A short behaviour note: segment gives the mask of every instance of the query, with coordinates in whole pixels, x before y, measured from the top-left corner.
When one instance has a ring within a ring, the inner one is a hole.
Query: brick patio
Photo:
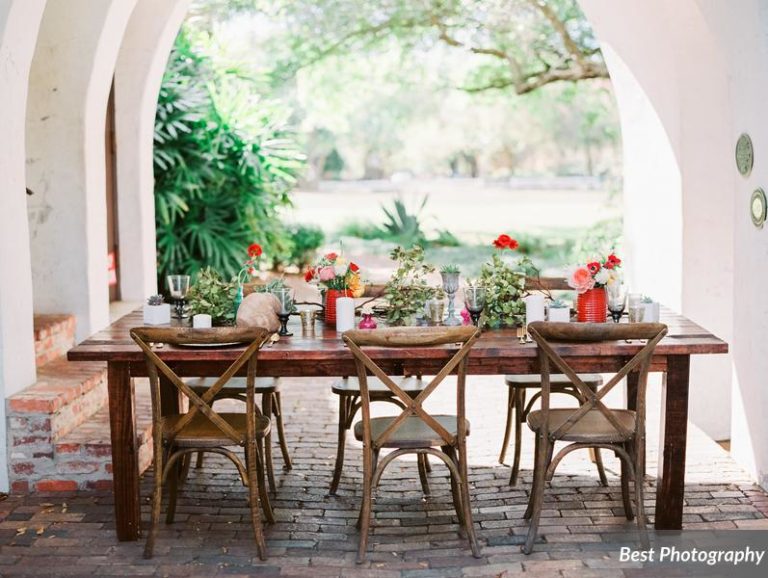
[[[634,525],[623,519],[616,463],[608,458],[610,488],[599,487],[593,466],[584,455],[573,454],[564,461],[547,494],[548,501],[541,527],[543,538],[532,556],[521,555],[518,546],[528,527],[522,516],[531,482],[532,439],[525,440],[522,481],[514,489],[508,486],[509,467],[497,464],[507,394],[500,378],[471,378],[468,390],[468,411],[472,426],[470,453],[473,508],[484,557],[474,560],[457,532],[444,467],[435,465],[431,477],[433,496],[423,501],[414,462],[394,463],[383,480],[375,508],[375,522],[366,565],[354,564],[358,533],[354,526],[360,492],[359,447],[350,440],[344,474],[338,497],[326,497],[335,451],[336,400],[329,391],[330,380],[285,380],[283,389],[287,431],[295,467],[290,473],[278,472],[279,493],[273,501],[278,522],[267,530],[269,561],[257,561],[243,488],[239,485],[234,470],[215,456],[208,456],[203,470],[193,471],[181,497],[175,525],[161,527],[153,561],[142,560],[143,543],[117,543],[112,523],[112,501],[109,492],[83,492],[10,496],[0,507],[0,576],[48,575],[93,576],[124,575],[182,576],[257,575],[304,576],[509,576],[520,573],[532,576],[635,576],[644,572],[617,561],[617,543],[634,541]],[[768,496],[751,483],[725,451],[692,426],[689,435],[687,503],[684,518],[686,528],[768,528]],[[648,513],[653,513],[658,414],[649,415]],[[450,387],[442,389],[431,409],[448,408],[454,395]],[[658,387],[650,388],[650,407],[658,410]],[[151,470],[143,479],[143,495],[148,496],[152,481]]]

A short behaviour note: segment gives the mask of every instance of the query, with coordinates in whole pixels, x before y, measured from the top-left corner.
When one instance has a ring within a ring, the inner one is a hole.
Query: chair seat
[[[593,409],[587,412],[569,431],[557,439],[565,441],[597,443],[601,442],[610,443],[624,442],[634,437],[635,419],[635,412],[628,410],[610,410],[622,426],[633,433],[629,436],[624,436],[612,425],[601,411]],[[554,432],[575,412],[575,408],[549,409],[550,423],[549,431]],[[543,427],[543,413],[540,409],[529,413],[527,420],[530,429],[536,432]]]
[[[360,395],[359,379],[355,377],[349,377],[335,381],[332,385],[332,393],[339,395]],[[425,383],[420,379],[416,377],[396,377],[392,380],[408,394],[418,395],[425,387]],[[396,395],[378,378],[373,376],[368,376],[367,381],[369,392],[375,395],[381,395],[392,396]]]
[[[506,375],[505,380],[506,384],[511,387],[522,388],[541,388],[541,376],[537,374],[529,375]],[[578,375],[587,386],[594,387],[599,387],[603,382],[602,374],[590,373]],[[552,387],[557,387],[561,388],[565,386],[575,387],[565,374],[550,374],[550,383]]]
[[[439,447],[447,444],[444,439],[418,416],[407,417],[404,422],[382,446],[386,448],[416,448]],[[380,417],[371,419],[372,439],[377,439],[396,417]],[[433,415],[432,417],[439,423],[452,435],[457,435],[457,417],[453,415]],[[363,440],[363,421],[355,423],[354,434],[358,442]],[[469,435],[470,426],[469,421],[465,419],[466,429],[466,435]]]
[[[279,378],[269,377],[257,377],[255,380],[255,394],[271,393],[278,390],[280,382]],[[246,389],[246,377],[232,377],[224,386],[221,391],[226,394],[239,393],[245,393]],[[196,393],[201,394],[216,382],[216,378],[187,378],[183,381],[192,388]]]
[[[228,437],[212,422],[204,415],[198,412],[173,440],[174,444],[180,447],[212,447],[238,445]],[[238,432],[243,441],[246,437],[246,415],[242,413],[219,413],[218,415]],[[170,438],[169,433],[176,425],[184,414],[162,417],[161,426],[164,441]],[[268,418],[261,416],[256,416],[255,429],[257,438],[265,437],[270,432],[271,422]]]

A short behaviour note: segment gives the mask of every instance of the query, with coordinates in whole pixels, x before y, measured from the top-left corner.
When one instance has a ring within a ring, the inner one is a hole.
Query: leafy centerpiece
[[[387,322],[393,326],[411,325],[415,324],[417,316],[423,314],[425,305],[429,299],[442,298],[443,294],[441,289],[430,286],[427,277],[436,270],[433,266],[425,262],[425,256],[423,248],[416,244],[410,249],[405,249],[397,246],[391,253],[389,257],[397,263],[397,267],[384,288],[384,295],[388,301]]]
[[[568,285],[577,291],[577,319],[581,322],[605,322],[607,317],[607,301],[606,288],[620,281],[620,269],[622,261],[614,253],[610,253],[604,260],[597,260],[589,262],[585,265],[579,265],[573,268],[567,278]]]
[[[524,255],[513,261],[507,260],[505,256],[518,248],[518,242],[507,234],[501,234],[492,242],[495,249],[490,261],[482,264],[478,285],[485,287],[486,303],[484,312],[485,322],[492,329],[506,326],[510,327],[523,325],[525,320],[525,281],[527,276],[537,271],[530,259]]]
[[[336,300],[340,297],[360,297],[364,294],[365,286],[360,274],[360,269],[358,265],[334,252],[326,254],[313,266],[308,269],[305,275],[305,281],[320,286],[323,292],[324,306],[324,319],[327,325],[336,325]]]
[[[191,313],[194,315],[199,314],[207,314],[211,316],[214,325],[225,326],[233,325],[235,320],[235,309],[233,305],[237,291],[236,283],[225,281],[221,275],[214,269],[209,267],[201,270],[198,274],[195,284],[191,287],[187,296]]]

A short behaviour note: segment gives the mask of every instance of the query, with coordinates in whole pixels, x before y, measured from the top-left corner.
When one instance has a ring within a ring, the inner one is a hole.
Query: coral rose
[[[334,252],[332,252],[325,255],[325,259],[326,259],[331,262],[333,262],[337,259],[338,255]]]
[[[589,270],[585,267],[577,267],[572,270],[567,280],[568,285],[579,293],[584,293],[593,288],[595,284],[595,280]]]

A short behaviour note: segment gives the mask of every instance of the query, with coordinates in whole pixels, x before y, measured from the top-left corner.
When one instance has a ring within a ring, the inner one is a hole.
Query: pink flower
[[[319,269],[319,277],[321,281],[330,281],[336,276],[335,271],[333,266],[327,266]]]
[[[574,269],[570,274],[567,280],[568,285],[580,294],[584,293],[594,287],[595,283],[594,278],[587,267],[582,266]]]
[[[471,317],[469,311],[465,308],[461,310],[460,314],[462,318],[464,326],[465,325],[469,325],[471,321]]]

